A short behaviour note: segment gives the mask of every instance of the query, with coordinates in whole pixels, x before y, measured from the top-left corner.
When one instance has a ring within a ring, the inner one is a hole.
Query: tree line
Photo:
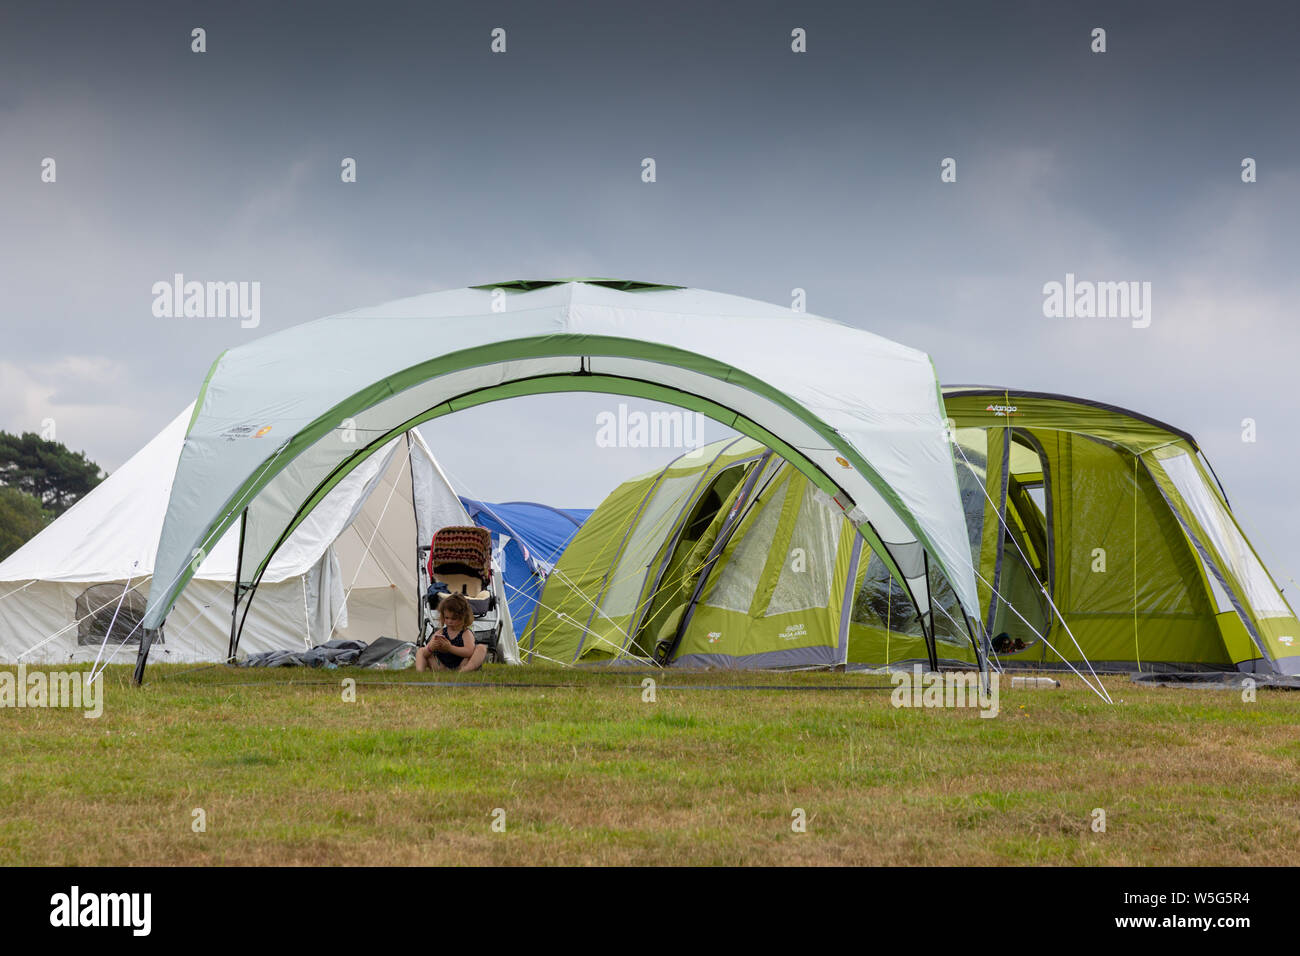
[[[82,452],[73,452],[60,442],[48,440],[35,433],[12,434],[0,430],[0,561],[14,552],[101,482],[105,476],[103,470]]]

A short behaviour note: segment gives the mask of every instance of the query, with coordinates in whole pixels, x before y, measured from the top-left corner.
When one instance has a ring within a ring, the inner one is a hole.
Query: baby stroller
[[[424,646],[440,624],[438,608],[444,598],[453,593],[461,594],[467,598],[475,618],[472,628],[476,643],[487,646],[487,662],[496,662],[501,658],[500,643],[502,623],[492,579],[492,545],[490,531],[479,526],[448,526],[437,531],[430,545],[420,547],[421,557],[428,553],[427,563],[422,561],[421,573],[428,583],[424,589],[423,620],[418,646]]]

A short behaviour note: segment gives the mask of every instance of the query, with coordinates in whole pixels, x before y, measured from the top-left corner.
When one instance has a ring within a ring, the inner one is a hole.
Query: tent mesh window
[[[942,648],[937,649],[941,657],[946,653],[950,656],[962,656],[972,650],[970,639],[964,621],[964,613],[954,591],[946,577],[932,564],[929,568],[930,601],[933,608],[933,629],[937,644],[948,645],[947,652]]]
[[[124,592],[126,585],[114,583],[91,585],[75,599],[75,618],[78,623],[78,646],[102,645],[107,638],[110,644],[139,644],[144,630],[139,626],[144,616],[148,597],[139,588]],[[154,643],[164,643],[161,628],[153,638]]]
[[[916,609],[906,591],[895,581],[879,556],[872,553],[861,585],[855,597],[852,612],[852,621],[857,624],[894,632],[912,637],[923,637],[924,633]]]
[[[610,577],[607,594],[600,602],[602,613],[610,618],[620,618],[636,611],[650,564],[671,530],[675,517],[680,511],[683,500],[688,496],[698,480],[694,474],[663,479],[655,494],[654,498],[637,520],[622,554]]]
[[[1288,617],[1292,612],[1238,527],[1236,523],[1186,453],[1166,458],[1161,464],[1196,519],[1210,538],[1212,545],[1244,587],[1253,609],[1262,617]]]
[[[724,566],[711,593],[703,603],[708,606],[745,614],[749,613],[767,561],[783,510],[789,481],[785,480],[770,495],[755,506],[760,509],[749,527],[740,529],[741,538],[730,558]]]
[[[983,536],[986,505],[987,463],[987,433],[982,429],[959,429],[956,433],[957,441],[953,443],[955,465],[963,508],[966,518],[968,534],[973,562],[978,570]]]
[[[846,523],[842,514],[812,482],[805,480],[797,519],[774,591],[765,613],[771,615],[829,607],[831,600],[831,591],[840,541],[840,530]]]

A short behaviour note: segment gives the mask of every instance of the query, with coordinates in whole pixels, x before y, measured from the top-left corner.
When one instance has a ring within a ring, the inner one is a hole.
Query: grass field
[[[1106,680],[1116,705],[1107,707],[1075,679],[1051,691],[1002,688],[1000,716],[982,720],[973,709],[896,709],[884,678],[837,674],[661,673],[655,703],[642,702],[641,674],[504,667],[456,679],[465,686],[420,686],[452,675],[334,671],[259,671],[155,665],[144,689],[130,687],[127,667],[109,668],[103,716],[89,720],[76,710],[0,709],[0,864],[668,864],[1300,864],[1300,694],[1262,690],[1253,704],[1232,692],[1138,687],[1119,677]],[[356,677],[356,702],[344,702],[340,681]],[[1092,830],[1094,807],[1106,810],[1106,832]],[[805,811],[807,832],[792,832],[794,808]],[[504,809],[505,832],[493,831],[494,809]],[[193,832],[196,807],[206,814],[206,831]]]

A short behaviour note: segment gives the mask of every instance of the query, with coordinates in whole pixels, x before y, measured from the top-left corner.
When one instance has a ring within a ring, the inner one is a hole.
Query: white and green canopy
[[[771,447],[833,497],[925,616],[931,574],[937,566],[968,615],[979,610],[965,524],[938,385],[928,355],[859,329],[755,300],[692,289],[609,280],[515,281],[429,294],[316,320],[229,350],[215,361],[202,387],[179,460],[160,540],[144,627],[158,628],[208,550],[238,521],[242,526],[239,584],[254,588],[276,550],[337,482],[396,436],[424,421],[486,402],[544,392],[583,391],[613,393],[662,401],[701,412]],[[148,653],[147,640],[141,646],[138,677]]]

